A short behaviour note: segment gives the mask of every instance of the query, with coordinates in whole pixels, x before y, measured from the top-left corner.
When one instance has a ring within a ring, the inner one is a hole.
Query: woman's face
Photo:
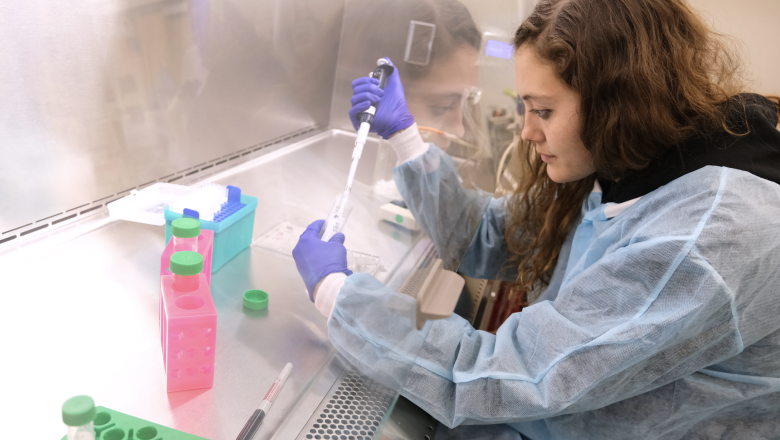
[[[432,65],[428,73],[425,77],[412,80],[404,78],[403,82],[409,110],[414,117],[419,126],[427,126],[441,130],[459,137],[464,136],[465,130],[463,123],[462,104],[465,93],[478,82],[477,50],[469,46],[461,46],[448,57]],[[450,144],[450,140],[440,135],[427,136],[428,140],[445,150]]]
[[[523,45],[516,53],[516,85],[518,93],[524,103],[526,110],[524,127],[520,136],[525,140],[534,142],[536,151],[547,164],[547,172],[551,180],[560,183],[573,182],[584,178],[594,173],[595,169],[591,155],[585,147],[580,136],[581,129],[580,96],[559,78],[550,64],[540,59],[528,45]]]

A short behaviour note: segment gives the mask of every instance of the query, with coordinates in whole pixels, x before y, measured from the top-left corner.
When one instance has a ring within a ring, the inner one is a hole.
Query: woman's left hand
[[[353,272],[347,268],[347,260],[346,249],[343,244],[345,240],[344,234],[338,232],[327,242],[322,241],[319,235],[325,220],[317,220],[308,226],[301,236],[292,253],[298,270],[306,285],[310,300],[314,301],[313,294],[316,286],[323,278],[330,274],[340,272],[350,276]]]

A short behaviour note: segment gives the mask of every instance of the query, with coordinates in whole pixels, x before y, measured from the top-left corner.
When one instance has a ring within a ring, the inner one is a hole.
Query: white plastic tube
[[[323,241],[328,241],[337,233],[342,231],[348,218],[354,207],[354,203],[351,198],[349,190],[346,190],[337,197],[320,232],[320,236]]]

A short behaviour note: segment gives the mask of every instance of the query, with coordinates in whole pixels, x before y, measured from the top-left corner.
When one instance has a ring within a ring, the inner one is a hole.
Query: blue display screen
[[[510,44],[494,40],[488,40],[486,46],[485,54],[489,56],[506,59],[511,59],[512,56],[513,46]]]

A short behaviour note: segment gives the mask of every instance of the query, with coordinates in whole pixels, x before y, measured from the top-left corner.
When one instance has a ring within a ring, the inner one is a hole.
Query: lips
[[[539,153],[542,160],[547,163],[548,162],[556,156],[547,155]]]

